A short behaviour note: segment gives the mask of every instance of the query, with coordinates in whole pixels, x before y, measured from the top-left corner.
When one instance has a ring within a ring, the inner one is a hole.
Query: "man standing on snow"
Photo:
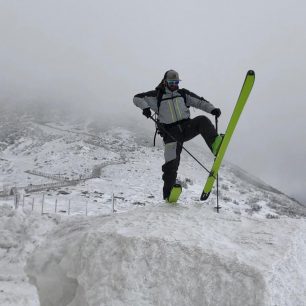
[[[163,198],[167,200],[176,181],[182,148],[182,144],[200,134],[204,139],[206,143],[214,155],[216,155],[220,147],[222,140],[222,135],[218,135],[214,126],[208,118],[203,115],[190,119],[190,114],[189,107],[191,106],[200,109],[217,117],[221,116],[221,111],[203,98],[185,89],[179,89],[179,76],[177,72],[173,70],[169,70],[165,74],[160,84],[154,90],[135,95],[133,101],[135,105],[143,110],[143,115],[150,119],[151,115],[151,108],[158,116],[158,121],[161,126],[160,130],[165,145],[164,149],[165,163],[162,167],[163,174],[162,178],[164,182],[163,193]]]

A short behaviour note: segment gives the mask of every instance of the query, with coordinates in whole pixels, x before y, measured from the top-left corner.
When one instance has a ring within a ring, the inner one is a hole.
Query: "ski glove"
[[[148,118],[151,117],[151,111],[149,107],[144,109],[143,110],[143,115]]]
[[[221,110],[218,108],[216,108],[212,110],[211,113],[213,115],[217,117],[217,118],[220,117],[221,113]]]

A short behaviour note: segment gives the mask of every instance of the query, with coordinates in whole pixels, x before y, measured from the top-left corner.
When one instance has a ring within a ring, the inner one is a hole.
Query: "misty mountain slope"
[[[90,140],[85,137],[70,133],[58,131],[40,124],[30,123],[27,129],[23,129],[22,134],[15,134],[14,144],[9,145],[6,149],[1,152],[1,157],[4,162],[1,168],[3,175],[5,175],[6,181],[8,183],[16,182],[25,184],[29,179],[29,183],[35,182],[35,178],[27,176],[24,172],[26,170],[34,170],[44,172],[51,174],[57,174],[71,178],[78,177],[81,175],[85,175],[91,172],[94,165],[97,165],[98,156],[101,156],[100,163],[118,158],[121,154],[90,144]]]
[[[35,200],[34,211],[40,212],[42,195],[44,191],[44,213],[53,214],[56,200],[59,214],[63,216],[59,225],[51,234],[43,234],[39,239],[46,239],[46,244],[29,259],[27,273],[38,289],[41,305],[52,305],[50,301],[56,301],[57,305],[109,305],[109,301],[116,301],[120,305],[155,305],[189,304],[200,305],[203,299],[210,305],[259,305],[269,305],[269,299],[278,305],[305,305],[305,268],[301,259],[305,250],[305,218],[305,208],[298,203],[260,181],[232,165],[225,162],[220,170],[220,202],[222,209],[219,215],[214,210],[216,199],[213,192],[208,201],[200,203],[199,198],[207,175],[189,156],[183,153],[179,170],[179,179],[184,187],[179,203],[173,206],[165,203],[162,199],[161,167],[163,163],[163,150],[160,140],[158,147],[152,147],[151,138],[123,127],[98,130],[91,122],[40,122],[29,120],[20,126],[22,133],[17,131],[18,137],[1,152],[0,158],[10,165],[10,172],[5,165],[0,176],[2,185],[15,183],[20,188],[45,182],[52,182],[59,179],[72,180],[81,176],[85,178],[72,185],[59,188],[46,187],[43,191],[26,194],[22,210],[31,215],[31,202]],[[204,141],[200,137],[185,145],[209,168],[213,157],[205,147]],[[5,235],[13,241],[15,236],[13,228],[8,228]],[[34,291],[28,282],[26,288],[27,301]],[[7,280],[5,290],[12,292],[13,281]],[[13,204],[12,198],[0,198],[0,203]],[[43,228],[47,220],[36,215],[38,221]],[[116,214],[110,215],[114,194]],[[29,253],[22,249],[23,259],[28,258]],[[68,200],[71,205],[70,216],[67,216]],[[20,274],[24,273],[22,265],[16,267]],[[5,255],[1,261],[5,263],[11,257]],[[36,239],[36,233],[30,232],[29,237]],[[14,271],[13,267],[8,266],[7,274]],[[223,288],[217,297],[214,291],[221,288]],[[36,175],[23,171],[36,170]],[[54,297],[48,288],[52,284]],[[36,304],[25,301],[24,305]],[[33,243],[27,247],[33,250]],[[33,296],[33,301],[37,301],[37,296]],[[7,294],[4,300],[9,301]]]
[[[24,187],[33,184],[47,183],[53,181],[48,176],[61,180],[85,179],[76,186],[69,187],[70,196],[78,200],[85,195],[81,192],[89,191],[86,197],[95,191],[103,194],[99,202],[103,211],[104,199],[108,202],[113,193],[117,198],[117,206],[124,209],[132,204],[136,205],[157,204],[162,201],[161,194],[162,189],[161,168],[164,161],[162,145],[160,139],[157,147],[152,147],[151,138],[140,134],[135,134],[125,128],[116,128],[100,131],[90,122],[75,123],[75,122],[40,123],[24,120],[20,126],[15,122],[15,141],[0,152],[1,164],[1,169],[0,181],[3,185]],[[222,208],[233,210],[237,213],[262,215],[273,214],[295,216],[305,216],[305,208],[298,203],[235,166],[225,162],[220,169],[220,197]],[[185,188],[179,202],[183,205],[189,205],[198,200],[208,174],[183,151],[181,158],[181,163],[178,173],[178,178]],[[209,168],[214,160],[200,136],[185,146]],[[215,205],[214,190],[211,196],[203,205]],[[24,172],[28,170],[46,175],[35,175]],[[50,190],[50,197],[55,196],[57,191]]]

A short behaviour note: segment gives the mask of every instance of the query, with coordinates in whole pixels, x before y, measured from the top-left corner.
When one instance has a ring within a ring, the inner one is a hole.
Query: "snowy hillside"
[[[162,200],[161,167],[163,163],[163,149],[160,140],[157,147],[152,147],[152,135],[137,134],[131,129],[120,127],[106,129],[104,124],[87,120],[39,120],[31,116],[16,117],[1,115],[0,152],[0,233],[0,305],[40,305],[74,305],[306,305],[306,266],[302,256],[306,251],[305,226],[306,208],[302,205],[235,166],[225,162],[220,171],[221,213],[217,214],[214,210],[216,199],[213,193],[207,202],[200,202],[199,198],[206,175],[188,155],[182,154],[179,178],[185,188],[178,204],[173,207]],[[198,143],[186,143],[187,147],[209,167],[212,162],[212,157],[200,137]],[[17,210],[13,208],[17,201],[19,206]]]

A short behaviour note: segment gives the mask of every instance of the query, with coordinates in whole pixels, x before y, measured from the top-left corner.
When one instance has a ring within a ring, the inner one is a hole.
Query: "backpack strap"
[[[153,145],[155,148],[156,141],[156,137],[159,131],[157,123],[155,123],[155,132],[153,141]],[[157,120],[157,114],[152,115],[156,118],[154,118],[157,122],[158,118]]]
[[[157,106],[158,112],[157,112],[159,115],[160,104],[161,106],[162,97],[164,93],[164,89],[160,88],[157,92]]]
[[[191,107],[187,105],[186,90],[187,89],[181,88],[183,89],[178,89],[178,93],[181,93],[179,94],[183,97],[186,107],[189,108]]]

